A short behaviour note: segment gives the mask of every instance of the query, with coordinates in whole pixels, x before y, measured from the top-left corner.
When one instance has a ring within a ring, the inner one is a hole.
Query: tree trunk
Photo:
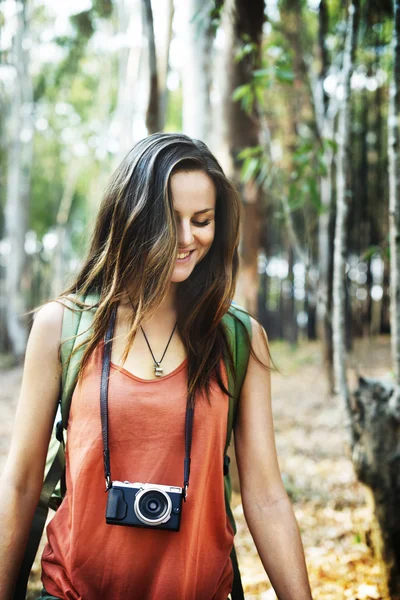
[[[318,218],[318,261],[319,271],[317,309],[317,321],[320,325],[320,336],[323,342],[324,365],[332,393],[334,388],[332,334],[332,249],[333,245],[332,212],[333,167],[334,153],[333,149],[335,116],[337,111],[337,101],[333,95],[329,102],[324,87],[324,81],[328,73],[329,63],[326,42],[329,25],[329,18],[326,0],[321,0],[319,8],[319,28],[318,32],[320,61],[321,66],[318,78],[310,78],[310,85],[314,100],[315,118],[320,139],[322,143],[323,156],[326,172],[320,179],[320,189],[321,211]]]
[[[140,12],[140,0],[116,0],[116,10],[118,21],[118,34],[123,38],[128,38],[129,31],[129,45],[124,45],[119,49],[118,64],[118,81],[117,104],[113,118],[112,129],[119,146],[119,150],[116,162],[120,161],[130,149],[135,141],[134,131],[135,117],[139,116],[144,118],[146,111],[142,98],[147,98],[147,88],[143,89],[143,78],[140,78],[141,65],[143,61],[143,32],[142,21],[136,17]],[[142,124],[143,134],[138,137],[143,137],[145,130],[144,122]]]
[[[148,68],[149,76],[149,88],[148,101],[146,113],[146,126],[149,134],[160,131],[159,106],[159,98],[158,77],[157,66],[156,49],[154,31],[153,13],[152,11],[151,0],[142,0],[143,22],[145,35],[147,39]]]
[[[329,244],[328,263],[328,275],[327,298],[326,311],[323,322],[324,330],[324,359],[330,391],[333,395],[335,386],[334,382],[333,363],[333,335],[332,324],[333,296],[333,270],[334,238],[335,220],[334,215],[331,210],[330,220],[328,226],[328,240]]]
[[[397,387],[400,388],[400,0],[395,0],[395,14],[393,38],[393,76],[390,90],[388,124],[388,147],[389,169],[389,228],[390,250],[390,295],[391,299],[390,312],[392,358]]]
[[[380,334],[386,334],[390,333],[390,267],[389,258],[385,255],[382,256],[383,264],[383,278],[382,282],[383,294],[381,303],[380,326]]]
[[[16,2],[17,8],[17,25],[13,42],[12,58],[15,69],[14,89],[11,102],[8,135],[9,142],[8,153],[7,190],[5,213],[5,235],[9,242],[9,253],[6,267],[7,331],[13,354],[19,360],[25,352],[27,332],[23,315],[27,307],[24,286],[24,274],[26,257],[24,249],[28,220],[33,139],[33,98],[32,85],[29,73],[29,35],[25,1]]]
[[[260,127],[255,114],[248,115],[241,107],[240,102],[232,102],[232,95],[236,87],[252,82],[253,68],[259,61],[264,15],[264,0],[255,0],[251,3],[244,0],[226,0],[222,20],[225,37],[225,42],[223,62],[222,103],[223,113],[219,119],[222,130],[222,148],[220,154],[221,161],[228,175],[240,185],[240,164],[237,158],[240,151],[247,147],[259,145]],[[257,314],[258,272],[257,266],[260,243],[261,201],[261,190],[253,179],[240,187],[244,208],[244,213],[241,248],[241,269],[235,298],[253,314]],[[235,56],[243,44],[243,38],[246,34],[257,49],[252,57],[246,57],[240,61],[235,61]]]
[[[157,18],[162,19],[160,27],[160,33],[156,39],[158,85],[159,101],[158,99],[159,117],[159,131],[164,130],[166,120],[168,101],[168,93],[167,80],[169,69],[169,56],[172,37],[172,25],[174,13],[174,7],[173,0],[168,0],[162,3],[162,12],[155,10],[154,15],[157,24]]]
[[[51,282],[52,296],[57,297],[67,285],[65,280],[66,276],[67,241],[68,241],[67,223],[71,210],[73,199],[81,167],[75,158],[71,158],[66,175],[64,189],[57,216],[57,242],[52,263],[53,269],[53,274]]]
[[[386,382],[359,377],[359,389],[356,390],[352,404],[353,447],[352,456],[353,462],[358,479],[367,486],[369,503],[373,516],[369,534],[372,547],[381,564],[382,572],[385,576],[384,600],[400,600],[400,453],[399,449],[400,427],[400,403],[396,399],[395,388]]]
[[[285,301],[286,307],[285,330],[285,338],[291,345],[295,345],[298,340],[298,334],[295,307],[294,284],[294,262],[295,260],[293,248],[291,245],[288,250],[288,276],[284,283],[285,283]]]
[[[184,62],[182,88],[183,94],[183,132],[208,144],[210,140],[210,119],[211,107],[210,102],[212,37],[210,7],[202,0],[186,0],[182,6],[185,22],[185,47],[186,57]]]
[[[336,391],[341,395],[346,409],[348,419],[350,419],[350,398],[349,389],[346,377],[345,308],[344,274],[347,254],[346,239],[348,208],[348,204],[346,168],[350,135],[350,95],[351,89],[350,82],[353,69],[353,59],[355,50],[357,29],[357,16],[358,5],[355,1],[349,5],[346,38],[343,60],[342,75],[343,97],[339,114],[338,133],[338,148],[336,166],[336,174],[337,204],[334,255],[333,308],[333,354]],[[351,422],[347,422],[351,447],[353,444]]]
[[[367,292],[366,304],[365,313],[365,320],[363,324],[363,336],[368,336],[372,335],[373,325],[373,306],[374,302],[371,294],[373,283],[373,277],[371,269],[371,256],[367,260],[367,278],[366,282]]]
[[[316,135],[322,147],[323,156],[326,172],[320,178],[320,193],[321,209],[318,219],[318,263],[319,273],[317,294],[315,298],[318,336],[323,340],[323,346],[324,364],[332,392],[334,387],[332,340],[332,256],[333,238],[332,223],[333,167],[334,153],[333,149],[334,137],[334,125],[339,103],[335,95],[328,98],[324,88],[324,82],[329,70],[329,59],[326,41],[329,33],[329,19],[328,8],[326,0],[320,0],[318,15],[319,24],[318,33],[318,43],[320,70],[317,77],[309,67],[310,62],[305,49],[302,33],[304,27],[302,11],[303,7],[299,0],[294,0],[285,6],[293,13],[295,26],[285,30],[291,46],[295,47],[296,60],[294,62],[295,69],[299,77],[305,80],[310,90],[310,107],[314,117],[313,122]]]

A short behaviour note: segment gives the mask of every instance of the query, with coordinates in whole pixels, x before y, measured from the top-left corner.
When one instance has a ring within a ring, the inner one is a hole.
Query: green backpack
[[[44,481],[40,498],[34,516],[28,541],[13,596],[13,600],[25,600],[28,579],[35,558],[45,525],[49,508],[57,510],[65,494],[65,449],[63,433],[67,428],[70,404],[75,386],[80,363],[85,347],[81,347],[67,363],[67,359],[76,347],[89,338],[91,326],[99,296],[91,294],[82,299],[91,309],[73,312],[65,309],[62,328],[61,363],[67,365],[63,368],[59,404],[59,412],[57,413],[55,431],[50,441],[46,464]],[[227,332],[236,371],[236,383],[227,361],[228,387],[230,393],[226,441],[224,455],[224,483],[226,512],[235,533],[236,527],[230,505],[231,495],[231,483],[229,471],[229,458],[227,454],[235,421],[239,398],[247,367],[250,352],[246,330],[251,338],[251,324],[249,315],[244,309],[233,303],[222,320]],[[240,600],[244,598],[235,549],[233,546],[231,557],[234,574],[233,588],[231,594],[232,600]],[[71,308],[75,304],[68,299]]]

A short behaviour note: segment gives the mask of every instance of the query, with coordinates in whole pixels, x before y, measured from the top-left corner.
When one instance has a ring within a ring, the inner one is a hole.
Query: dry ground
[[[295,351],[285,343],[272,343],[271,348],[275,362],[283,373],[272,373],[273,406],[278,453],[285,485],[293,500],[295,511],[301,530],[313,592],[314,600],[380,600],[380,570],[369,549],[363,542],[365,529],[368,525],[369,512],[366,506],[364,489],[356,482],[351,464],[346,453],[346,438],[343,426],[343,417],[337,398],[329,395],[322,365],[321,351],[318,343],[302,343]],[[245,524],[239,495],[234,495],[234,510],[238,527],[236,543],[247,600],[275,600],[275,595],[271,589]],[[10,435],[21,377],[21,368],[14,368],[1,371],[0,406],[0,471],[3,466],[10,439]],[[349,359],[349,366],[358,366],[365,376],[388,376],[390,361],[389,339],[384,337],[357,343]],[[40,589],[38,560],[35,565],[29,600],[36,597],[35,590]],[[351,385],[355,385],[354,370],[349,370]]]

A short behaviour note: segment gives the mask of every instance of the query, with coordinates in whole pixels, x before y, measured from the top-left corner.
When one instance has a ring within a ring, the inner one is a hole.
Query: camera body
[[[114,481],[107,493],[106,522],[110,524],[175,531],[179,531],[180,527],[183,493],[180,487],[137,482],[131,483],[127,481]]]

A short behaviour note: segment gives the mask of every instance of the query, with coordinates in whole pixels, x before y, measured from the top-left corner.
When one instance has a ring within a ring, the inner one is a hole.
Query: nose
[[[178,226],[178,242],[179,246],[183,248],[188,247],[192,243],[194,238],[193,236],[192,227],[190,221],[181,220]]]

